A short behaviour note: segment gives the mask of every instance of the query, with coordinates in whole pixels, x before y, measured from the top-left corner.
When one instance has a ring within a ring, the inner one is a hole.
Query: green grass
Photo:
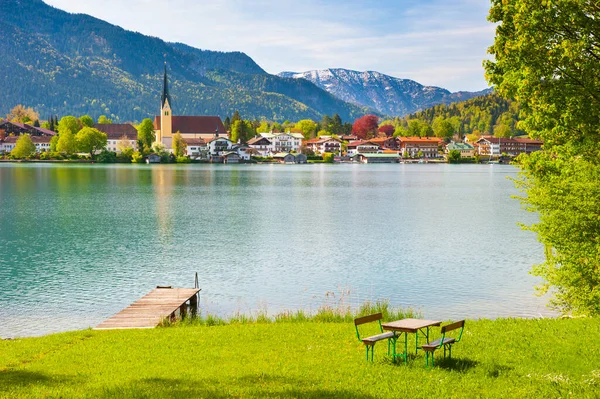
[[[467,321],[463,340],[455,346],[452,361],[439,361],[435,369],[425,370],[423,354],[410,358],[408,366],[392,364],[385,354],[385,343],[377,344],[373,365],[364,360],[364,347],[355,337],[354,325],[347,321],[333,322],[302,321],[300,317],[277,322],[255,316],[254,320],[232,320],[226,325],[203,323],[181,323],[180,327],[143,330],[81,331],[34,338],[0,341],[0,397],[14,398],[25,397],[179,397],[183,398],[262,397],[354,398],[493,397],[517,398],[598,397],[600,390],[600,319],[510,319]]]

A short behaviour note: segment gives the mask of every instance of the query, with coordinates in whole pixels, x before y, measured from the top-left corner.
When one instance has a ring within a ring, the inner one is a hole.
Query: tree
[[[39,115],[33,108],[29,107],[25,107],[20,104],[12,108],[10,112],[7,116],[7,120],[17,122],[23,123],[27,123],[39,120]]]
[[[81,125],[77,118],[73,116],[66,116],[61,118],[60,122],[58,124],[58,134],[60,135],[67,131],[71,132],[72,134],[76,134],[81,129]]]
[[[11,152],[11,154],[13,157],[21,159],[30,157],[36,153],[36,147],[31,138],[29,134],[22,134],[17,140],[15,146]]]
[[[137,128],[138,134],[138,138],[143,144],[145,148],[150,149],[156,138],[155,139],[154,125],[152,120],[146,117],[142,122]],[[143,151],[143,148],[139,148],[139,151]]]
[[[304,137],[307,140],[312,138],[316,135],[317,129],[317,123],[312,120],[308,119],[304,119],[297,122],[295,126],[295,129],[301,130]]]
[[[497,137],[504,138],[508,138],[512,136],[513,134],[511,128],[505,124],[501,123],[495,126],[494,127],[494,136]]]
[[[229,116],[227,116],[223,122],[224,127],[226,131],[230,131],[231,127],[231,120]]]
[[[256,130],[257,133],[267,133],[271,130],[267,121],[262,121]]]
[[[79,150],[90,154],[90,158],[93,160],[95,159],[95,153],[105,148],[107,144],[107,135],[104,133],[94,128],[86,127],[78,132],[75,136]]]
[[[432,126],[433,132],[436,137],[443,138],[449,138],[453,136],[455,132],[453,125],[450,121],[442,117],[438,117],[434,119]]]
[[[254,129],[251,122],[239,119],[235,121],[232,125],[230,134],[230,138],[234,143],[241,142],[246,142],[254,136]]]
[[[232,127],[235,122],[242,119],[238,110],[236,110],[233,115],[230,122]]]
[[[497,24],[495,41],[489,52],[494,58],[485,62],[486,77],[502,96],[517,99],[526,117],[519,124],[530,136],[544,140],[543,150],[517,158],[522,171],[516,185],[526,194],[521,200],[528,209],[539,213],[539,222],[529,227],[546,247],[546,261],[532,269],[532,273],[543,278],[544,284],[539,288],[541,293],[551,292],[553,296],[550,305],[564,313],[600,315],[600,218],[597,213],[600,208],[600,88],[600,6],[594,1],[553,0],[549,1],[519,0],[511,1],[493,0],[488,20]]]
[[[93,127],[94,125],[94,121],[92,117],[88,115],[82,115],[84,116],[80,116],[79,120],[82,126]]]
[[[56,151],[69,155],[77,152],[77,143],[74,134],[69,130],[63,130],[63,132],[59,135],[56,147]]]
[[[412,119],[408,121],[407,136],[412,137],[419,137],[420,135],[422,122],[416,119]]]
[[[121,154],[121,157],[124,158],[131,160],[131,158],[134,152],[134,149],[127,135],[123,135],[119,140],[117,147]]]
[[[357,119],[352,126],[352,133],[356,135],[359,139],[367,139],[375,137],[378,129],[378,117],[374,115],[366,115]]]
[[[187,145],[182,136],[180,132],[177,132],[173,137],[172,142],[172,146],[173,152],[176,157],[180,157],[185,156],[186,150]]]
[[[57,152],[57,146],[59,139],[58,135],[56,135],[52,137],[50,141],[50,152],[55,153],[53,152]]]
[[[447,159],[449,163],[459,163],[461,159],[461,154],[459,150],[450,150],[448,154]]]
[[[108,118],[104,115],[101,115],[98,119],[98,124],[112,124],[112,120]]]
[[[386,137],[391,137],[393,136],[395,131],[395,127],[393,125],[389,124],[384,124],[378,128],[378,132],[385,134]]]

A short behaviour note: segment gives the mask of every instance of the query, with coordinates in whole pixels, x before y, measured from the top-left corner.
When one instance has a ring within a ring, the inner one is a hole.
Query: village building
[[[399,137],[399,149],[403,157],[417,157],[421,153],[423,158],[439,158],[439,150],[438,148],[441,144],[443,140],[441,138],[433,137]]]
[[[447,145],[445,149],[445,153],[447,154],[451,151],[455,150],[460,152],[462,158],[474,157],[475,155],[475,147],[472,145],[468,143],[456,142],[452,142]]]
[[[53,137],[47,136],[39,136],[29,135],[32,141],[36,148],[36,153],[46,152],[50,151],[50,142]],[[0,138],[0,153],[8,153],[12,151],[16,145],[16,143],[20,136],[10,136],[2,140]]]
[[[137,129],[132,125],[127,123],[125,124],[95,124],[93,127],[107,135],[107,144],[106,149],[120,154],[122,148],[130,147],[135,151],[137,148]]]
[[[365,163],[398,163],[400,160],[400,156],[396,153],[356,153],[352,158],[354,162]]]
[[[273,155],[273,159],[276,160],[281,163],[291,164],[296,163],[296,160],[294,154],[281,152],[283,153],[278,153]]]
[[[205,141],[200,138],[188,138],[183,140],[186,144],[185,154],[191,158],[198,159],[196,158],[204,159],[208,159],[208,148]]]
[[[333,154],[339,156],[341,155],[342,144],[340,140],[329,136],[322,136],[305,142],[305,147],[311,150],[316,154],[332,153]]]
[[[542,141],[528,138],[504,138],[489,136],[483,136],[476,141],[478,148],[479,155],[490,156],[498,156],[505,154],[513,157],[523,153],[528,154],[532,152],[541,150],[543,143]]]
[[[154,117],[154,126],[156,138],[156,142],[163,144],[169,151],[172,147],[173,134],[180,133],[183,139],[211,139],[215,137],[223,138],[227,138],[227,133],[223,124],[219,116],[173,116],[173,102],[168,89],[168,81],[166,65],[165,66],[163,88],[161,99],[160,115]]]
[[[289,132],[285,133],[278,133],[271,132],[267,133],[260,133],[260,136],[267,139],[270,143],[269,151],[270,155],[282,152],[299,152],[302,145],[303,135],[299,133],[293,133]]]
[[[24,134],[29,134],[35,146],[38,153],[50,150],[50,142],[52,137],[56,136],[56,133],[50,130],[28,124],[8,121],[3,121],[0,125],[0,153],[7,153],[13,150],[19,137]]]
[[[369,143],[370,142],[377,145],[382,149],[388,149],[395,150],[399,149],[399,143],[396,137],[378,137],[376,138],[369,139]]]
[[[346,148],[348,156],[353,156],[359,153],[378,153],[381,149],[379,145],[374,143],[371,141],[354,141],[347,144]]]
[[[247,145],[255,151],[257,156],[265,157],[269,157],[271,150],[271,142],[265,137],[261,136],[257,136],[247,141]]]

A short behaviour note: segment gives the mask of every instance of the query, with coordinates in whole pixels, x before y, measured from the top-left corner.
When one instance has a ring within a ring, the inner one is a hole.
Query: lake
[[[537,215],[522,210],[519,201],[510,197],[519,193],[507,177],[516,177],[517,169],[507,165],[390,164],[386,165],[112,165],[4,164],[0,166],[0,337],[30,336],[94,326],[159,285],[194,287],[194,272],[199,273],[202,312],[227,316],[235,313],[276,312],[298,309],[314,310],[325,304],[357,306],[367,300],[388,299],[392,305],[415,308],[429,318],[459,318],[534,317],[551,314],[545,307],[546,300],[535,296],[534,286],[540,281],[528,274],[532,265],[543,261],[543,249],[533,233],[521,230],[517,222],[534,223]]]

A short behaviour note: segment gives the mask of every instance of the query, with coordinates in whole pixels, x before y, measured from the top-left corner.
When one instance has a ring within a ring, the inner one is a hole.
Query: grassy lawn
[[[547,319],[535,320],[502,319],[498,320],[467,321],[462,341],[455,346],[452,361],[438,361],[434,370],[426,369],[423,354],[410,358],[408,366],[392,364],[385,354],[385,342],[377,344],[374,364],[365,362],[363,345],[355,338],[353,323],[288,322],[268,323],[236,323],[227,325],[160,328],[150,330],[84,331],[17,340],[0,341],[0,397],[205,397],[209,398],[232,397],[386,398],[407,397],[500,397],[513,398],[598,397],[600,393],[600,319]]]

